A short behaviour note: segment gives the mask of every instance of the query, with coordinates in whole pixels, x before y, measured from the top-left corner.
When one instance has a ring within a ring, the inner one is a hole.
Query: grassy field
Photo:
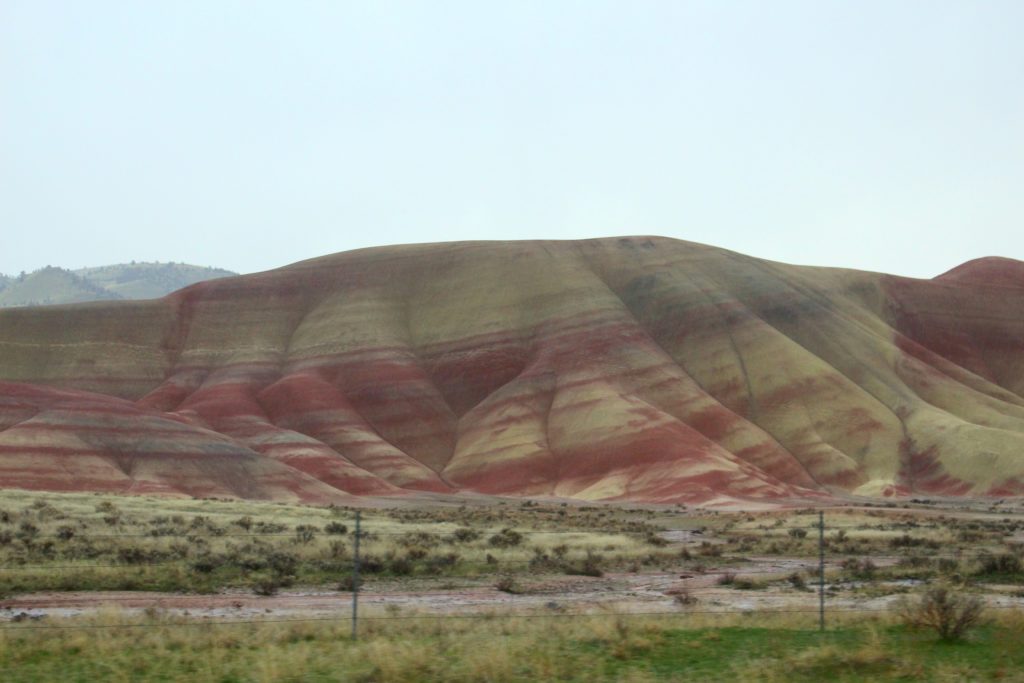
[[[85,610],[85,616],[0,614],[0,681],[136,681],[615,681],[1024,680],[1024,616],[1005,601],[1024,599],[1024,519],[1017,510],[917,506],[837,508],[826,513],[827,600],[833,605],[824,635],[816,629],[814,559],[819,551],[816,509],[732,513],[676,508],[647,509],[522,501],[481,501],[362,510],[361,562],[369,597],[395,591],[429,592],[438,596],[432,608],[366,605],[358,642],[351,641],[347,613],[295,612],[195,617],[180,609]],[[325,590],[335,596],[351,587],[354,509],[308,507],[269,503],[3,491],[0,495],[0,597],[43,591],[163,591],[186,594]],[[513,607],[448,609],[449,590],[483,586],[493,595],[528,593],[551,578],[638,575],[641,583],[660,573],[681,590],[659,594],[661,602],[563,602],[560,595],[536,592],[529,617]],[[963,643],[941,643],[932,632],[913,630],[886,604],[868,601],[920,593],[937,580],[959,592],[1001,601]],[[755,596],[776,601],[783,611],[738,607]],[[667,611],[657,616],[619,614],[652,606]],[[782,560],[802,570],[757,571]],[[843,607],[870,605],[871,611],[847,611]]]
[[[342,588],[352,566],[354,509],[309,507],[244,501],[197,500],[0,491],[0,596],[43,590],[150,590],[201,593],[241,587],[265,594],[293,585]],[[361,561],[363,577],[401,579],[526,577],[547,574],[599,575],[608,571],[703,571],[718,567],[731,567],[740,578],[727,584],[748,591],[787,581],[798,587],[814,579],[813,573],[787,577],[742,577],[751,557],[816,558],[818,551],[817,511],[807,510],[728,514],[680,509],[645,509],[500,501],[486,504],[364,510]],[[926,509],[842,509],[828,511],[825,540],[831,590],[870,595],[907,590],[896,583],[941,578],[978,587],[1024,583],[1024,518],[1017,514],[942,513]],[[673,532],[688,534],[685,542],[669,543]]]
[[[354,509],[320,508],[242,501],[184,500],[0,491],[0,595],[43,590],[145,590],[207,592],[239,586],[265,592],[292,585],[332,586],[351,571]],[[494,507],[464,506],[363,511],[360,564],[365,577],[488,577],[549,572],[595,574],[607,569],[674,565],[680,560],[678,550],[666,550],[653,525],[645,521],[651,513],[556,505],[498,503]]]
[[[719,618],[653,619],[602,616],[541,620],[501,617],[467,620],[387,620],[368,622],[359,641],[352,642],[346,624],[317,622],[211,625],[191,624],[180,619],[133,619],[111,612],[89,620],[63,623],[70,629],[9,628],[0,632],[0,671],[5,681],[189,681],[202,682],[339,681],[417,682],[422,681],[822,681],[933,681],[1024,680],[1024,627],[1019,616],[999,615],[962,643],[942,643],[930,634],[906,629],[887,620],[853,621],[821,635],[807,620],[725,615]]]
[[[292,586],[350,589],[354,510],[239,501],[185,500],[5,491],[0,493],[0,596],[45,590],[68,591],[124,590],[211,593],[227,588],[245,588],[264,595]],[[789,584],[800,590],[816,580],[813,570],[797,575],[742,575],[755,558],[815,558],[818,551],[817,511],[807,510],[728,514],[680,509],[643,509],[500,501],[487,505],[454,505],[362,511],[361,571],[366,579],[456,579],[485,582],[554,574],[600,575],[607,571],[728,571],[721,584],[755,592]],[[1015,585],[1024,584],[1024,518],[1016,513],[945,512],[922,509],[849,509],[828,511],[824,541],[830,591],[869,596],[906,591],[908,583],[940,579],[984,590],[997,588],[1024,595]],[[671,542],[673,532],[686,534],[685,541]]]

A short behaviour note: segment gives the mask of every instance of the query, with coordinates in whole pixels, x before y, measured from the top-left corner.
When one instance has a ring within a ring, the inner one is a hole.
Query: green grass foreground
[[[600,616],[537,620],[511,618],[367,621],[360,641],[351,642],[346,622],[251,623],[204,625],[159,617],[131,620],[138,628],[118,627],[127,617],[113,613],[82,622],[63,622],[93,627],[49,630],[26,627],[0,631],[0,678],[5,681],[192,681],[201,682],[338,681],[393,682],[446,681],[831,681],[1024,681],[1024,619],[1015,614],[998,615],[961,643],[941,643],[930,633],[913,631],[886,621],[852,623],[821,634],[808,623],[775,625],[780,618],[724,616],[725,626],[711,626],[712,619],[637,619]]]

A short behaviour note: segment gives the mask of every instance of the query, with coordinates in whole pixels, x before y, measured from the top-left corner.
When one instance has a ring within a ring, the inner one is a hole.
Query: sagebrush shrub
[[[487,542],[493,547],[502,548],[512,547],[520,545],[523,539],[523,535],[510,528],[506,528],[497,534],[492,535]]]
[[[906,625],[919,628],[929,628],[935,631],[943,641],[954,641],[963,638],[970,629],[980,623],[985,607],[979,597],[956,592],[944,585],[938,585],[930,588],[916,599],[906,598],[898,604],[899,616]]]

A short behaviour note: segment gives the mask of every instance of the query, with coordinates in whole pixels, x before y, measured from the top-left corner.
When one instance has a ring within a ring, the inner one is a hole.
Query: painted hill
[[[14,277],[0,275],[0,307],[7,307],[75,303],[100,300],[156,298],[197,282],[234,275],[231,271],[221,269],[174,263],[147,263],[143,262],[81,269],[74,271],[48,266],[32,273]]]
[[[642,237],[571,242],[454,243],[359,250],[307,261],[266,273],[203,282],[156,300],[0,310],[0,460],[0,485],[33,488],[82,488],[309,500],[463,490],[500,494],[687,503],[812,497],[826,495],[1020,495],[1024,490],[1024,290],[1019,286],[1024,263],[1004,260],[973,262],[931,281],[852,271],[783,265],[701,245],[661,238]]]

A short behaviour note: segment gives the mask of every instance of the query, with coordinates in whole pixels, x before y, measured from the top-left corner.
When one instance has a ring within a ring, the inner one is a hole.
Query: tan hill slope
[[[101,300],[156,298],[197,282],[234,275],[231,271],[185,264],[183,263],[132,263],[81,269],[74,271],[49,266],[34,272],[16,277],[0,276],[0,308],[7,307],[74,303]]]
[[[157,300],[0,311],[0,379],[16,383],[0,388],[0,396],[19,396],[0,415],[0,484],[45,488],[97,487],[79,471],[106,462],[123,474],[123,485],[195,493],[197,467],[230,473],[233,495],[323,500],[335,491],[363,494],[466,490],[502,494],[670,502],[797,498],[848,492],[859,494],[1017,495],[1024,492],[1024,290],[1016,285],[1024,264],[1000,260],[975,261],[932,281],[834,269],[789,266],[671,239],[642,237],[564,242],[460,243],[381,248],[342,253],[268,272],[201,283]],[[105,398],[118,396],[117,419],[100,419],[84,407]],[[44,386],[85,392],[55,413]],[[190,430],[175,450],[158,444],[169,423]],[[44,416],[28,438],[22,432],[27,414]]]

